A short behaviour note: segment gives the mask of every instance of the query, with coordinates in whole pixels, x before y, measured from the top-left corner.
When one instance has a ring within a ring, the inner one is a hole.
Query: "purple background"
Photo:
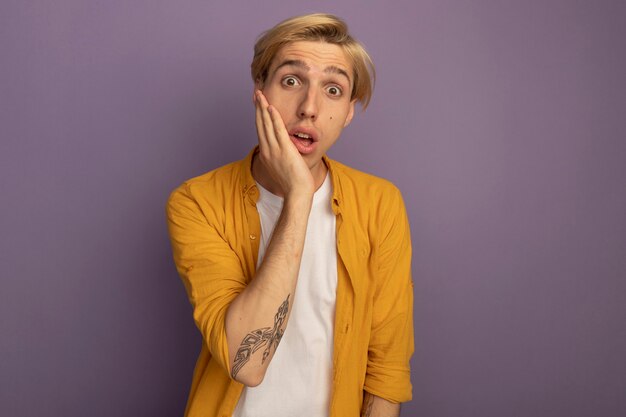
[[[435,417],[482,416],[626,416],[626,56],[625,1],[466,1],[341,2],[146,1],[37,1],[3,0],[0,4],[0,229],[0,416],[182,416],[200,341],[185,294],[172,262],[163,208],[169,192],[185,179],[244,156],[255,143],[249,65],[255,36],[281,19],[306,12],[329,11],[344,17],[372,54],[379,76],[371,108],[356,117],[330,156],[396,182],[404,194],[413,228],[416,348],[413,363],[414,400],[403,407],[403,415]]]

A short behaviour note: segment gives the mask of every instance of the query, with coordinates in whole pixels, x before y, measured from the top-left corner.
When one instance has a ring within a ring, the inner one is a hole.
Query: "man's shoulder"
[[[197,176],[190,178],[174,189],[170,195],[169,200],[171,202],[181,198],[190,198],[195,200],[223,195],[225,191],[234,192],[237,188],[241,181],[241,173],[244,160],[232,162]]]

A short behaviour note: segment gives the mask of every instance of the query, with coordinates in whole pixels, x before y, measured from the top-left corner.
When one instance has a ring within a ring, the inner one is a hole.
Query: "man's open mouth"
[[[311,145],[314,141],[313,137],[310,135],[306,133],[298,132],[296,132],[292,134],[292,136],[302,143],[307,146]]]

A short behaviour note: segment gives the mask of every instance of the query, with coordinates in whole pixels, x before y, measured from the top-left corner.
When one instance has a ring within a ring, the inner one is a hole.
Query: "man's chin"
[[[312,154],[300,154],[306,163],[309,168],[309,169],[313,170],[321,161],[321,156],[319,156],[315,153],[310,153]]]

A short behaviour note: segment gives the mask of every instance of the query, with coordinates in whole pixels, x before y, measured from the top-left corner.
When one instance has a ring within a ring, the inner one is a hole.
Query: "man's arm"
[[[393,403],[382,398],[374,395],[364,390],[363,402],[361,412],[361,417],[398,417],[400,414],[400,403]]]
[[[312,175],[307,165],[291,141],[278,111],[270,105],[260,91],[255,94],[256,123],[259,140],[259,161],[283,191],[284,197],[283,208],[268,246],[264,259],[251,282],[231,303],[226,314],[225,325],[232,378],[249,386],[255,386],[261,383],[287,324],[291,311],[312,201],[315,189]]]

